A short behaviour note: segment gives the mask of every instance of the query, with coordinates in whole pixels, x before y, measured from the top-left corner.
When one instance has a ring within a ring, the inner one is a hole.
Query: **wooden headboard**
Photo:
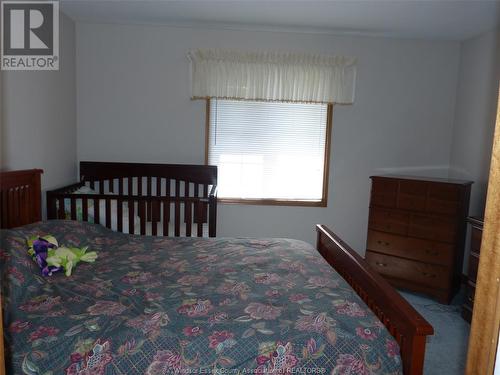
[[[33,169],[29,170],[24,170],[0,172],[0,229],[6,229],[24,225],[41,220],[41,175],[43,171],[39,169]],[[1,293],[0,294],[0,375],[5,375],[5,363],[3,335],[2,302]]]
[[[44,172],[40,169],[33,169],[29,170],[24,170],[0,172],[0,228],[6,229],[24,225],[41,220],[41,174]]]

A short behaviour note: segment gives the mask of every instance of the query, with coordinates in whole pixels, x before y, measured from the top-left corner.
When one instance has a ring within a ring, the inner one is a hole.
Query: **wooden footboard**
[[[370,267],[360,255],[353,250],[336,235],[325,226],[317,224],[317,248],[319,252],[336,271],[351,285],[356,292],[377,316],[400,345],[401,355],[403,363],[403,371],[405,375],[415,375],[423,373],[426,337],[434,333],[433,327],[390,285]]]

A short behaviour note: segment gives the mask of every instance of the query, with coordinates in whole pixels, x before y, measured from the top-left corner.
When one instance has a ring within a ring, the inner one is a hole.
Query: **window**
[[[328,161],[330,137],[331,106],[326,104],[306,104],[294,103],[209,99],[207,106],[208,115],[207,124],[207,164],[218,166],[218,196],[222,201],[244,203],[326,206],[328,173]]]

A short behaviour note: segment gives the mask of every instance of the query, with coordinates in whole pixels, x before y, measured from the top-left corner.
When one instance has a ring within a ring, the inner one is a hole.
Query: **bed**
[[[426,336],[433,334],[432,327],[390,286],[367,266],[362,258],[326,227],[318,225],[317,251],[302,241],[286,239],[255,239],[139,236],[115,232],[100,225],[64,220],[29,223],[40,218],[35,215],[26,215],[26,220],[4,221],[21,227],[2,231],[0,247],[0,268],[2,280],[3,323],[8,373],[124,374],[207,373],[249,373],[422,374]],[[40,276],[35,264],[26,254],[26,236],[46,234],[54,234],[59,241],[74,246],[88,245],[100,255],[95,264],[79,264],[71,278],[59,274],[46,278]],[[2,178],[2,207],[17,207],[24,212],[36,210],[24,201],[14,204],[9,202],[20,194],[6,193]],[[6,216],[17,215],[11,209]]]
[[[80,166],[80,182],[47,192],[47,219],[68,219],[101,224],[115,231],[124,233],[159,236],[182,236],[215,237],[217,216],[217,166],[170,164],[97,162],[81,161]]]

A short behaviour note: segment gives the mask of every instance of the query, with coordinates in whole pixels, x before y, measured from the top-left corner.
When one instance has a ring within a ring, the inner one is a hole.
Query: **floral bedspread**
[[[73,221],[50,221],[1,232],[0,253],[1,288],[4,300],[4,320],[8,374],[212,374],[294,373],[301,374],[402,374],[399,347],[382,324],[341,277],[327,264],[311,245],[291,239],[179,238],[142,237],[113,232],[101,226]],[[70,278],[60,274],[45,278],[26,252],[26,237],[53,233],[60,244],[89,247],[100,255],[95,264],[79,264]]]

